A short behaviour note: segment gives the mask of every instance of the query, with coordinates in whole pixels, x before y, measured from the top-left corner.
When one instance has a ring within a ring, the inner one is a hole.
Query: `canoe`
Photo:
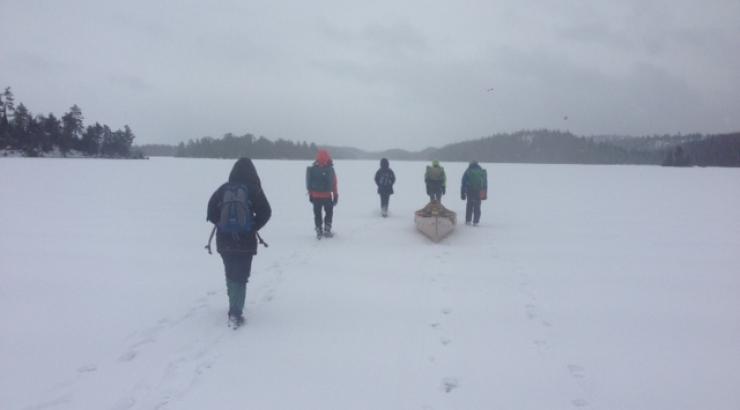
[[[440,202],[431,202],[423,208],[415,212],[415,223],[418,230],[435,242],[440,241],[454,230],[456,223],[456,213],[446,208]]]

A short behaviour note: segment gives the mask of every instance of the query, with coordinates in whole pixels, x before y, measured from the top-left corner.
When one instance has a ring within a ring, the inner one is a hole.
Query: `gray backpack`
[[[217,225],[219,233],[244,234],[251,232],[254,222],[254,218],[250,203],[248,199],[248,189],[246,185],[229,183],[225,186],[222,200],[220,206],[220,213],[219,220]]]

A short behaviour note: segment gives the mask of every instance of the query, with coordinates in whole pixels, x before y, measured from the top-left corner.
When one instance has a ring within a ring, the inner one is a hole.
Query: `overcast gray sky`
[[[117,129],[128,123],[137,135],[136,143],[174,143],[207,135],[217,137],[227,132],[373,149],[400,148],[415,149],[528,128],[566,129],[580,135],[598,134],[709,133],[740,130],[740,0],[502,1],[274,1],[132,0],[111,2],[98,0],[0,1],[0,87],[11,86],[18,99],[36,113],[62,113],[75,103],[81,106],[86,122],[99,121]]]

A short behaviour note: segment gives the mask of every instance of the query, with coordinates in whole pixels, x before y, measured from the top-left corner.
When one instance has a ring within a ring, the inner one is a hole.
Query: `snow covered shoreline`
[[[387,219],[380,218],[373,180],[376,161],[336,161],[341,198],[335,217],[336,238],[319,242],[313,238],[309,205],[302,186],[306,161],[255,161],[275,215],[262,233],[271,246],[256,257],[247,295],[247,326],[236,333],[225,328],[226,300],[220,259],[203,251],[210,227],[205,222],[205,204],[210,194],[226,177],[233,161],[155,158],[149,161],[0,161],[1,210],[0,265],[0,363],[0,403],[10,409],[150,409],[255,408],[452,409],[505,408],[528,409],[736,409],[740,404],[740,301],[740,276],[735,255],[740,246],[740,173],[735,169],[488,164],[489,191],[480,228],[462,227],[439,244],[433,244],[414,230],[413,211],[425,203],[422,162],[390,162],[399,180]],[[457,190],[465,163],[449,163],[446,205],[462,215],[464,207]]]
[[[133,156],[129,157],[111,156],[93,156],[87,155],[75,150],[70,151],[63,155],[59,150],[55,149],[54,151],[40,153],[36,156],[29,156],[20,150],[0,150],[0,159],[7,158],[39,158],[62,159],[149,159],[146,157]]]

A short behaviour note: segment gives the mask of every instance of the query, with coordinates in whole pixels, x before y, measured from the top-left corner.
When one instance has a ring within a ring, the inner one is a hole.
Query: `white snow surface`
[[[439,245],[414,230],[413,212],[424,205],[423,162],[390,162],[398,178],[387,219],[381,218],[373,179],[377,161],[336,161],[341,201],[335,211],[335,239],[314,239],[312,213],[304,190],[305,161],[255,161],[274,214],[261,233],[271,247],[258,250],[247,291],[246,326],[235,331],[226,327],[227,300],[221,258],[203,250],[211,227],[205,220],[207,198],[227,177],[234,161],[155,158],[143,161],[8,158],[0,160],[0,409],[517,409],[740,409],[740,169],[650,167],[486,164],[490,189],[479,228],[461,225]],[[449,188],[443,202],[464,220],[464,204],[459,197],[459,180],[466,163],[446,163]]]

